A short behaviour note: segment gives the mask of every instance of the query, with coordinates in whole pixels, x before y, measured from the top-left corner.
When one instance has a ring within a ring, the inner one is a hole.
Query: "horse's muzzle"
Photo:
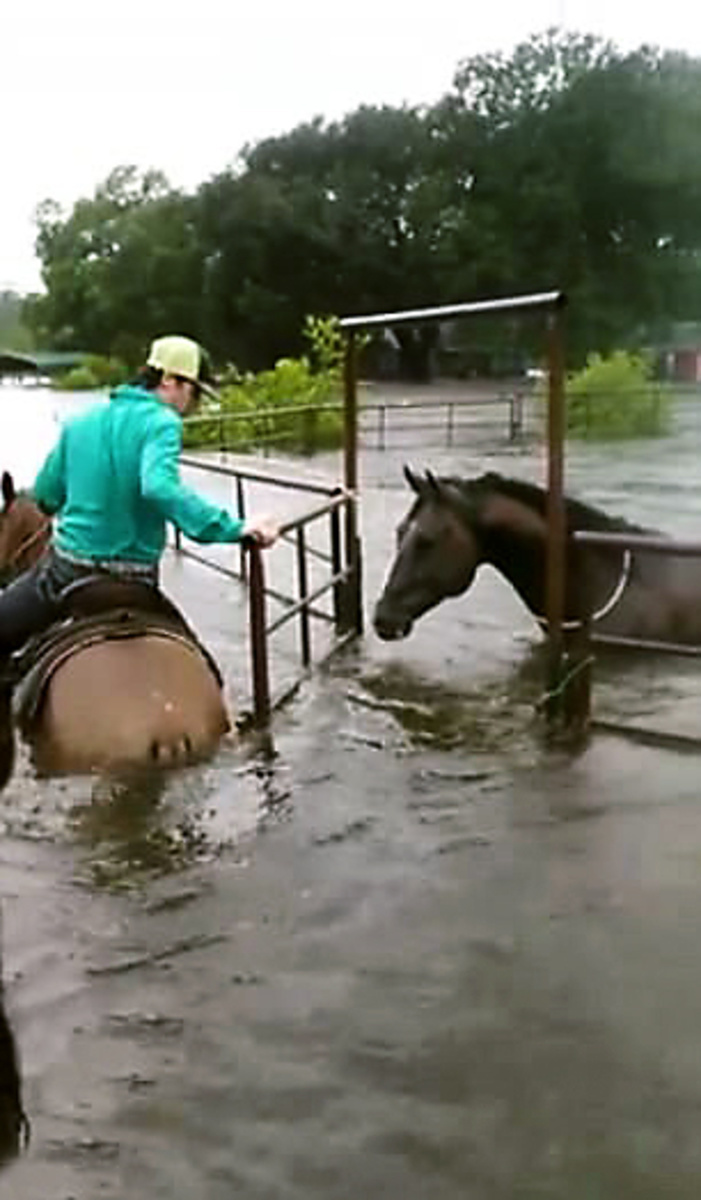
[[[413,623],[411,619],[407,618],[403,620],[399,620],[388,616],[380,611],[376,610],[373,620],[374,629],[378,637],[382,640],[387,641],[400,640],[407,637],[411,631]]]

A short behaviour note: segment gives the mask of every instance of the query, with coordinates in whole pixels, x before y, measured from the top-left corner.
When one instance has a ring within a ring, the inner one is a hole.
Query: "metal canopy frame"
[[[548,681],[546,715],[551,725],[560,717],[562,709],[563,626],[565,587],[565,550],[566,530],[564,492],[564,315],[567,299],[563,291],[555,290],[517,296],[340,318],[340,326],[346,335],[344,366],[344,482],[347,490],[357,496],[358,405],[357,392],[357,332],[372,328],[402,324],[415,324],[481,315],[544,311],[547,315],[548,410],[547,425],[547,510],[546,615],[548,643]],[[347,529],[348,545],[357,545],[356,511],[352,504],[347,510]]]

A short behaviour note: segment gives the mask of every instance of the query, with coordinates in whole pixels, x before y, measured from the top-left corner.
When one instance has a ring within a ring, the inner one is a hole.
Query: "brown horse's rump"
[[[49,628],[46,633],[34,639],[25,650],[19,663],[20,679],[15,700],[17,723],[24,736],[30,736],[41,716],[43,702],[56,671],[81,650],[105,642],[113,642],[136,637],[156,637],[179,643],[195,654],[202,656],[220,687],[223,682],[216,663],[173,606],[172,612],[154,613],[137,611],[132,608],[115,608],[107,612],[96,612],[94,616],[69,618]]]
[[[55,623],[12,658],[15,689],[12,713],[7,688],[0,692],[0,789],[11,775],[14,752],[13,724],[17,723],[26,740],[34,767],[42,775],[182,766],[211,757],[231,727],[221,676],[214,662],[175,606],[149,581],[138,582],[98,568],[66,588]],[[32,502],[17,495],[8,473],[0,482],[4,508],[0,508],[0,566],[11,578],[40,558],[50,534],[50,523]]]

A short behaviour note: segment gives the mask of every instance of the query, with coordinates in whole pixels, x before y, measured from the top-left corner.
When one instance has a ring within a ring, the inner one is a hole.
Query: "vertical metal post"
[[[509,441],[515,441],[523,432],[523,394],[519,391],[511,392],[509,403]]]
[[[565,543],[566,531],[564,489],[564,447],[565,421],[563,323],[560,305],[549,314],[548,321],[548,460],[546,589],[546,611],[548,630],[548,653],[547,684],[549,696],[546,712],[549,723],[554,723],[562,710],[560,688],[562,674],[564,601],[565,595]]]
[[[266,602],[264,574],[261,549],[254,541],[250,546],[250,576],[249,595],[251,662],[253,685],[253,722],[258,729],[269,725],[271,712],[266,629]]]
[[[454,406],[452,402],[449,402],[447,408],[447,424],[446,443],[448,448],[452,447],[454,435]]]
[[[307,566],[306,555],[305,532],[304,526],[300,526],[297,531],[297,558],[299,599],[303,606],[300,611],[300,621],[301,655],[302,663],[305,668],[309,666],[311,661],[310,638],[310,627],[309,610],[306,603],[308,595]]]
[[[590,635],[591,631],[589,618],[585,614],[580,626],[565,634],[566,664],[569,680],[563,691],[563,724],[570,740],[582,740],[589,731],[591,714],[592,650]]]
[[[360,540],[357,535],[358,439],[357,372],[357,345],[355,335],[352,331],[347,335],[344,364],[344,485],[350,496],[345,506],[346,530],[345,546],[346,564],[349,570],[348,591],[348,611],[353,615],[352,626],[359,635],[362,631],[361,562]]]
[[[241,520],[246,520],[245,503],[245,498],[243,480],[240,474],[236,474],[235,479],[237,514]],[[241,577],[245,582],[247,575],[247,570],[246,549],[242,540],[240,544],[240,571]]]
[[[385,450],[386,446],[386,404],[381,404],[378,409],[378,449]]]
[[[354,332],[349,332],[346,341],[344,363],[344,485],[347,491],[356,494],[358,481],[357,458],[357,345]],[[355,524],[355,510],[353,505],[346,505],[346,540],[347,554],[354,543],[356,531]]]
[[[330,513],[330,535],[332,571],[334,577],[338,577],[342,569],[340,514],[337,506]],[[333,589],[334,627],[337,635],[344,631],[344,614],[343,607],[344,585],[340,583],[335,583]]]

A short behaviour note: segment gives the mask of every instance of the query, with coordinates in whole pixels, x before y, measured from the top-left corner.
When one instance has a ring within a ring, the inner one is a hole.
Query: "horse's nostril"
[[[379,638],[386,641],[395,640],[402,638],[408,633],[410,627],[407,623],[403,623],[376,616],[374,622],[375,631]]]

